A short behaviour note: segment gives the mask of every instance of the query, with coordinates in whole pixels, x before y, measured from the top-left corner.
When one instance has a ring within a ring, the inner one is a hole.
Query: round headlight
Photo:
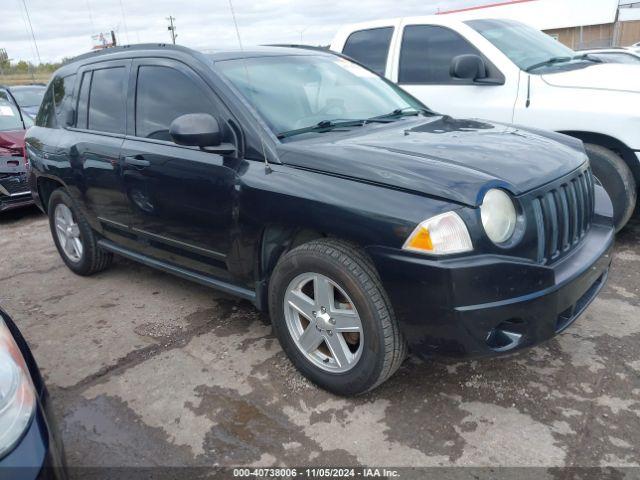
[[[488,237],[495,243],[503,243],[509,240],[512,236],[515,230],[517,216],[515,207],[509,195],[502,190],[496,189],[491,189],[485,194],[482,205],[480,207],[482,224]]]

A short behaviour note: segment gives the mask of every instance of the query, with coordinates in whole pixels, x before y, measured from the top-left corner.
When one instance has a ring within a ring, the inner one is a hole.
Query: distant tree
[[[16,73],[28,73],[29,71],[29,65],[26,61],[22,60],[20,60],[15,66],[14,68]]]

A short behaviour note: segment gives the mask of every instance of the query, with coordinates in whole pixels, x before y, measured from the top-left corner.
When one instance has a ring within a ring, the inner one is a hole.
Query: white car
[[[436,15],[375,21],[343,27],[334,37],[330,49],[346,55],[395,82],[434,110],[458,117],[474,117],[556,131],[576,137],[583,141],[594,172],[612,198],[616,228],[622,228],[633,213],[640,179],[640,66],[607,63],[573,51],[540,31],[516,21],[488,19],[462,21],[448,15]]]
[[[580,50],[578,54],[586,54],[590,56],[601,60],[606,63],[620,63],[640,65],[640,53],[632,49],[619,47],[617,48],[605,48],[586,50]]]

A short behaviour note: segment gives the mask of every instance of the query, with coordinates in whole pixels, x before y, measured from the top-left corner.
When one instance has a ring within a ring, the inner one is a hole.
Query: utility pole
[[[175,33],[176,29],[176,27],[174,24],[175,17],[171,16],[166,18],[170,23],[169,27],[168,25],[168,31],[169,29],[171,35],[173,44],[177,43],[176,42],[177,34]]]

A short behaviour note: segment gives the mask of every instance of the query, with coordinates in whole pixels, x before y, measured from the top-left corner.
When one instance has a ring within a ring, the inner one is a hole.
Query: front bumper
[[[571,254],[548,267],[534,262],[505,256],[481,255],[445,260],[434,260],[400,250],[383,247],[374,247],[369,250],[391,300],[402,331],[412,351],[418,355],[471,356],[478,357],[510,352],[547,340],[566,328],[583,312],[605,283],[611,262],[614,233],[611,225],[594,223],[589,232]]]
[[[14,174],[4,174],[0,175],[0,212],[11,209],[18,208],[34,204],[29,185],[26,179],[26,173],[16,173]]]

